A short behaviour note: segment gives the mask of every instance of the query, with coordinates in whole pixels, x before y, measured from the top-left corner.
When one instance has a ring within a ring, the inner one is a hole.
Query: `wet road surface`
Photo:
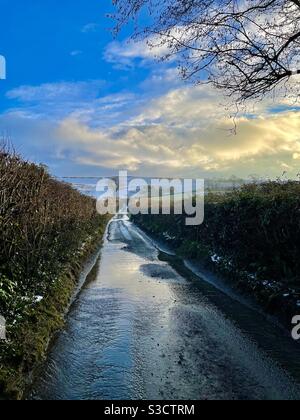
[[[47,364],[31,395],[31,399],[63,399],[72,400],[95,399],[167,399],[171,400],[190,399],[299,399],[300,367],[300,347],[279,327],[273,324],[257,311],[216,285],[197,276],[170,255],[160,252],[156,244],[122,215],[112,221],[108,229],[101,256],[71,308],[65,328],[59,335],[50,353]]]

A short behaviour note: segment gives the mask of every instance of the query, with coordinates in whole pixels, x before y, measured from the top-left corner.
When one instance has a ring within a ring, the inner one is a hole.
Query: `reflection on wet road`
[[[65,329],[60,334],[51,352],[44,371],[33,392],[32,398],[37,399],[278,399],[299,398],[299,390],[296,382],[300,377],[300,349],[280,328],[273,325],[261,315],[202,279],[193,275],[183,264],[181,268],[172,263],[172,257],[161,258],[161,254],[151,240],[124,217],[118,217],[111,222],[100,260],[97,264],[94,278],[90,278],[72,306]]]

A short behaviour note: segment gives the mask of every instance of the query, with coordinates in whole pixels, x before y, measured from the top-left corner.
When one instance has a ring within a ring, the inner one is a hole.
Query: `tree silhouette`
[[[299,83],[296,75],[300,73],[299,53],[300,49],[300,0],[163,0],[113,0],[116,10],[116,32],[133,19],[135,23],[134,39],[146,38],[150,46],[159,52],[159,59],[166,60],[176,56],[184,79],[190,79],[197,83],[211,83],[216,87],[225,91],[238,102],[254,99],[261,99],[271,92],[278,92],[278,88],[283,89],[285,95],[292,95],[297,98]],[[147,9],[149,19],[141,19]]]

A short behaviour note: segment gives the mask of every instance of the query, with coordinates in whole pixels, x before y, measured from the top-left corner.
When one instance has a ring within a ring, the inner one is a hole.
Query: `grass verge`
[[[65,314],[78,283],[80,273],[87,260],[100,246],[106,227],[107,218],[95,233],[85,244],[78,255],[64,267],[60,275],[50,289],[48,294],[42,301],[31,307],[22,323],[15,328],[12,334],[12,339],[5,343],[3,341],[0,345],[1,362],[0,367],[0,394],[2,399],[22,399],[29,389],[45,359],[51,342],[57,333],[64,325]]]

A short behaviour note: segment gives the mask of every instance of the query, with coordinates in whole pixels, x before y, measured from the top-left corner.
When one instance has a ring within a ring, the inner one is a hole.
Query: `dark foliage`
[[[44,167],[25,162],[18,156],[3,149],[0,153],[0,287],[0,313],[7,319],[8,323],[21,319],[28,306],[32,305],[37,296],[45,297],[53,285],[62,267],[78,250],[84,240],[95,232],[96,228],[100,226],[101,218],[97,215],[95,202],[92,198],[82,195],[70,186],[52,179]]]
[[[245,271],[261,279],[274,280],[299,286],[300,270],[299,252],[300,248],[300,182],[274,182],[247,185],[236,191],[222,195],[209,194],[206,198],[204,223],[197,227],[185,227],[185,217],[176,215],[166,216],[136,216],[136,221],[154,233],[160,234],[164,232],[170,237],[175,237],[174,244],[183,252],[191,258],[210,258],[215,255],[222,258],[239,271]]]

